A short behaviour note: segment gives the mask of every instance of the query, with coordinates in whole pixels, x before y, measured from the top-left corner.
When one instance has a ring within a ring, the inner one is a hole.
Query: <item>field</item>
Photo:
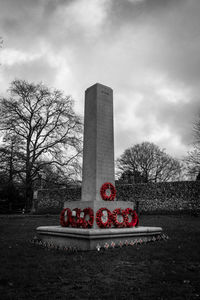
[[[58,225],[59,216],[38,217],[34,216],[21,216],[17,217],[9,216],[0,216],[0,235],[1,239],[0,246],[0,299],[118,299],[200,299],[200,218],[187,215],[182,216],[140,216],[140,225],[157,226],[163,227],[164,233],[169,236],[169,240],[152,242],[145,244],[105,250],[88,252],[70,252],[45,249],[30,242],[34,236],[36,227],[42,225]]]

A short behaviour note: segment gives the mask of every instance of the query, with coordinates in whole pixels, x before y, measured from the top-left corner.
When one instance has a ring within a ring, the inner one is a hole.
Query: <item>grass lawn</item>
[[[183,216],[140,216],[140,225],[161,226],[170,239],[134,246],[98,251],[72,253],[61,251],[44,249],[29,242],[34,236],[36,227],[42,225],[58,225],[59,216],[43,217],[32,217],[28,216],[10,217],[0,216],[0,299],[118,299],[200,299],[200,218],[185,215]]]

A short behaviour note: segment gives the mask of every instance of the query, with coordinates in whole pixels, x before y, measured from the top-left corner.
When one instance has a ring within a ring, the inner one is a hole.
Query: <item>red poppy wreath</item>
[[[82,224],[81,224],[83,228],[91,228],[94,222],[94,215],[93,208],[92,210],[89,206],[88,208],[86,208],[83,210],[84,214],[84,218],[82,220]],[[89,220],[86,220],[86,216],[89,215]]]
[[[81,227],[82,224],[80,216],[81,210],[82,209],[76,208],[72,210],[72,214],[70,219],[70,223],[71,227],[77,228]],[[75,217],[74,215],[73,217],[73,211],[77,212],[76,213]]]
[[[101,208],[97,211],[96,216],[96,221],[97,225],[101,228],[110,228],[112,223],[112,213],[106,208]],[[104,223],[105,216],[103,215],[103,211],[106,211],[107,213],[107,219]]]
[[[113,184],[108,182],[106,183],[104,183],[101,188],[100,191],[101,196],[103,200],[109,201],[113,201],[115,199],[116,195],[116,190]]]
[[[130,222],[128,221],[130,220],[127,220],[127,227],[133,227],[138,226],[139,222],[139,219],[137,214],[136,211],[130,208],[128,208],[124,211],[126,211],[127,219],[129,219],[128,217],[130,214],[131,219],[132,218]]]
[[[70,225],[71,217],[72,212],[71,211],[69,208],[66,208],[62,210],[60,216],[60,225],[63,227],[68,227]],[[67,220],[66,218],[67,216]]]
[[[120,228],[125,227],[127,226],[128,218],[125,210],[123,210],[119,208],[118,208],[114,210],[112,214],[113,220],[113,222],[114,226]],[[122,221],[121,222],[118,220],[118,216],[121,216],[122,217]]]

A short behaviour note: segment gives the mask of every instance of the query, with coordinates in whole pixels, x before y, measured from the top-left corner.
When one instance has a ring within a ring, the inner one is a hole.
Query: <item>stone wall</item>
[[[172,213],[194,211],[200,211],[200,182],[196,181],[186,181],[184,182],[175,182],[155,183],[143,184],[129,185],[131,184],[123,185],[116,185],[117,193],[117,200],[128,201],[134,202],[134,208],[139,204],[139,211],[142,213]],[[64,201],[77,201],[81,199],[81,187],[76,188],[55,190],[38,190],[38,198],[36,202],[36,207],[37,213],[59,213],[62,209]]]
[[[139,208],[141,212],[151,213],[158,212],[170,212],[191,211],[195,211],[200,210],[200,182],[194,181],[185,181],[183,182],[169,182],[128,185],[119,186],[118,191],[118,200],[124,199],[135,202],[139,201]]]
[[[77,188],[64,189],[66,188],[58,189],[44,189],[38,190],[37,199],[35,202],[36,213],[45,213],[49,214],[53,213],[60,213],[63,207],[64,202],[67,201],[77,201],[81,199],[81,187],[75,187]]]

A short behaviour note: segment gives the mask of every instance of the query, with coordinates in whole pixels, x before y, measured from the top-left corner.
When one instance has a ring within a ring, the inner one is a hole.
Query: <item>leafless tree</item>
[[[187,156],[184,159],[185,162],[187,166],[188,172],[189,175],[194,178],[194,177],[199,178],[200,174],[200,114],[199,117],[196,121],[193,126],[193,135],[194,139],[193,146],[193,150],[189,151]]]
[[[23,167],[19,170],[19,174],[25,185],[26,193],[27,209],[30,209],[32,203],[33,183],[39,172],[46,165],[53,165],[58,168],[61,167],[69,174],[76,172],[79,165],[79,160],[82,150],[82,123],[80,118],[75,113],[73,109],[73,99],[69,96],[64,96],[62,92],[58,90],[51,90],[43,84],[39,84],[29,83],[23,80],[15,80],[11,83],[10,90],[10,98],[5,98],[1,99],[1,129],[5,135],[16,136],[21,140],[20,145],[21,157],[23,161]]]
[[[133,176],[136,174],[138,178],[138,174],[141,181],[146,183],[149,182],[158,182],[163,181],[176,180],[179,178],[181,171],[181,165],[178,160],[173,158],[167,154],[157,146],[155,144],[147,142],[143,142],[125,150],[121,157],[117,159],[117,165],[122,174],[123,173],[129,171]]]
[[[0,147],[0,172],[1,178],[4,178],[4,183],[9,186],[13,186],[18,180],[18,174],[20,169],[21,169],[23,162],[23,154],[21,151],[21,145],[22,141],[19,137],[12,134],[4,136],[2,145]]]

